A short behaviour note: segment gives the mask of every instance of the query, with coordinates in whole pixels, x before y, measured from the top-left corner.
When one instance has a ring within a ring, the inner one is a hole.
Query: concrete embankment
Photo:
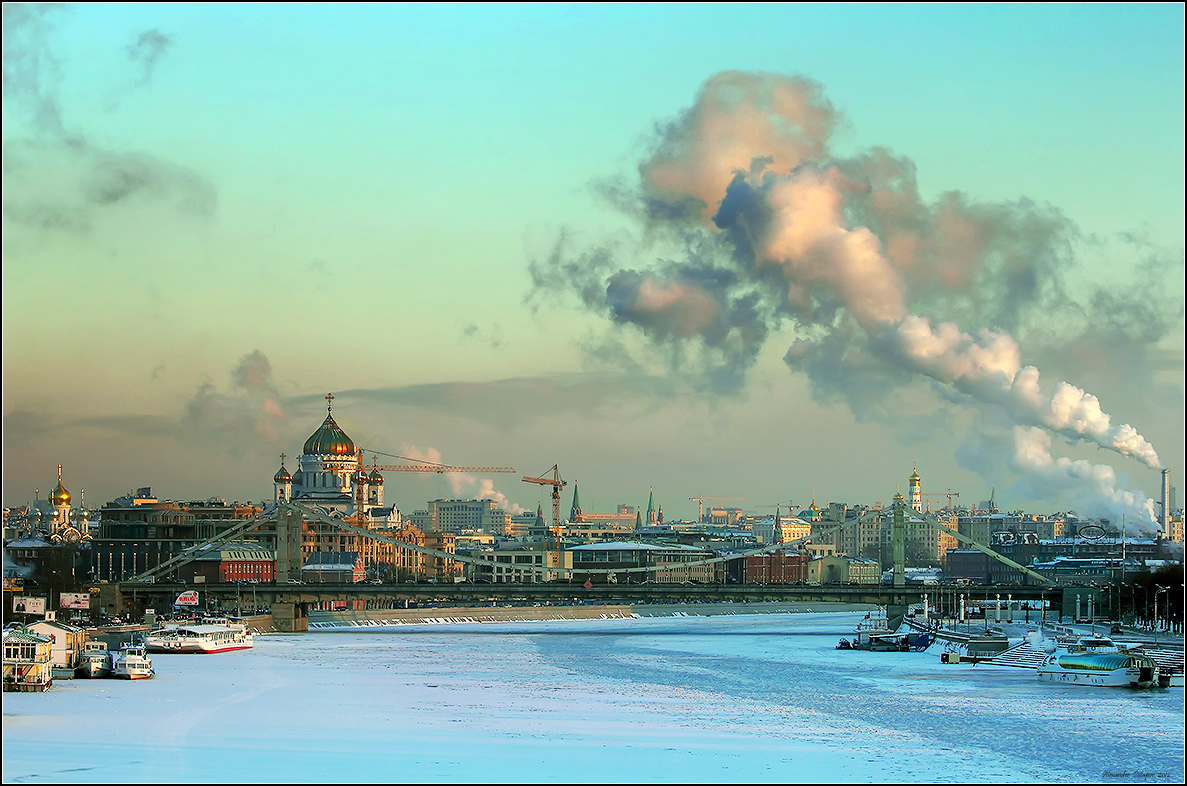
[[[411,609],[385,609],[334,611],[313,611],[309,613],[309,630],[338,627],[391,626],[418,624],[485,623],[588,619],[616,619],[632,617],[631,607],[620,605],[599,605],[595,606],[550,606],[528,607],[509,606],[495,607],[446,607]]]
[[[754,614],[864,611],[874,609],[873,605],[799,601],[779,603],[713,603],[559,606],[436,607],[432,608],[331,611],[313,611],[309,613],[309,630],[351,627],[395,626],[420,624],[485,623],[597,619],[620,619],[638,617],[685,617]],[[253,624],[255,632],[275,632],[270,626]]]
[[[878,607],[872,604],[860,604],[833,602],[807,601],[791,601],[787,602],[729,603],[637,604],[630,606],[631,612],[640,617],[704,616],[792,613],[821,613],[863,611],[873,610]]]

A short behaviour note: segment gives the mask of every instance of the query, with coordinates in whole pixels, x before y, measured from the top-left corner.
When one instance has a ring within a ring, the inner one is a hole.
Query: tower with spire
[[[917,472],[915,465],[913,465],[913,470],[912,474],[909,478],[909,491],[910,505],[911,509],[917,513],[923,513],[921,486],[921,479]]]
[[[647,526],[654,526],[656,523],[656,514],[654,502],[654,496],[653,487],[649,487],[649,499],[647,507],[647,518],[646,520]]]
[[[577,481],[574,481],[573,486],[573,495],[572,504],[569,516],[569,522],[581,522],[582,511],[579,500]]]

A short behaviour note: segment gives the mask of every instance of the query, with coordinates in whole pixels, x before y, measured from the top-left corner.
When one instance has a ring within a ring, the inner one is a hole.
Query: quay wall
[[[877,607],[869,604],[794,601],[771,603],[700,603],[563,606],[515,606],[449,607],[328,611],[310,611],[308,615],[309,630],[337,627],[476,622],[486,623],[594,619],[614,619],[639,617],[711,616],[722,615],[856,611],[868,611]],[[257,633],[278,632],[269,615],[248,618],[251,629]]]
[[[493,607],[445,607],[406,609],[385,609],[330,611],[310,611],[308,616],[310,631],[325,626],[361,626],[477,622],[490,623],[553,620],[632,618],[631,607],[622,605],[599,605],[595,606],[550,606],[528,607],[509,606]]]
[[[781,602],[730,603],[633,604],[630,608],[635,615],[642,617],[701,616],[790,613],[819,613],[865,611],[871,611],[879,607],[872,604],[812,601],[789,601]]]

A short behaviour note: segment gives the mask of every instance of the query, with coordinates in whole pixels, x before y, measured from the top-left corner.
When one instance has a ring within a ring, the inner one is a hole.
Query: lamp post
[[[1154,594],[1154,620],[1153,618],[1155,629],[1155,643],[1157,646],[1158,640],[1159,627],[1158,608],[1158,597],[1161,593],[1165,592],[1169,589],[1166,587],[1158,586]]]

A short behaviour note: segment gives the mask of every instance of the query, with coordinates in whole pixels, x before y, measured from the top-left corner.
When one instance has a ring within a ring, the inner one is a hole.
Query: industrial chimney
[[[1162,477],[1161,498],[1161,508],[1159,520],[1160,528],[1160,536],[1167,537],[1169,533],[1168,524],[1169,526],[1170,499],[1169,469],[1163,469],[1161,473]]]

